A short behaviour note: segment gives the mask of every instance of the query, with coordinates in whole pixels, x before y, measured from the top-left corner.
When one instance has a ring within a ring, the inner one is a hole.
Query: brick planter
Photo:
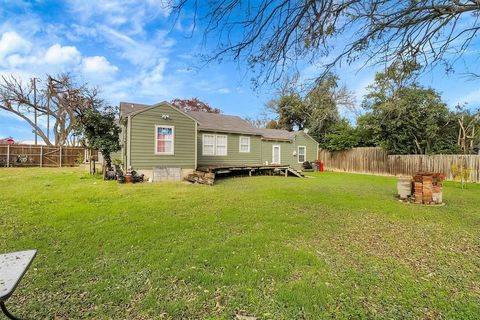
[[[439,173],[418,173],[413,176],[413,188],[412,192],[415,203],[422,204],[441,204],[443,199],[442,198],[442,191],[444,176]]]

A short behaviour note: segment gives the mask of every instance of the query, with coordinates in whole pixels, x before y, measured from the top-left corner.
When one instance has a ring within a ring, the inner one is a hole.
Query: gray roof
[[[198,111],[190,111],[185,113],[198,122],[198,129],[208,131],[226,132],[241,133],[255,135],[261,135],[264,139],[271,140],[291,140],[295,138],[298,133],[280,129],[272,129],[256,128],[249,122],[240,117],[236,116]],[[156,106],[134,103],[124,102],[120,102],[120,113],[122,117],[129,114],[134,114],[151,107]]]
[[[145,109],[146,107],[150,107],[148,105],[135,103],[124,102],[120,102],[120,112],[121,116],[127,115],[127,114]]]
[[[224,114],[210,113],[198,111],[191,111],[186,113],[198,121],[199,125],[199,130],[203,130],[225,132],[245,133],[248,134],[261,135],[256,128],[252,126],[249,122],[237,116],[226,115]]]
[[[286,130],[280,129],[272,129],[258,128],[260,129],[256,129],[262,136],[262,137],[266,139],[279,140],[290,140],[294,139],[298,132],[291,132]]]

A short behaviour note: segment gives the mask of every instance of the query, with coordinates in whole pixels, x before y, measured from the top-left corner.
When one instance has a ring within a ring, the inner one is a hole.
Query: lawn
[[[175,183],[120,185],[89,176],[79,169],[0,169],[0,247],[2,252],[38,248],[37,258],[15,294],[8,302],[12,312],[34,319],[54,318],[59,319],[232,319],[238,314],[255,316],[259,319],[371,318],[478,319],[480,312],[480,185],[471,185],[464,191],[456,183],[447,183],[444,191],[445,207],[431,207],[405,204],[394,200],[396,182],[395,178],[335,173],[311,174],[311,179],[272,177],[237,178],[221,180],[213,187]]]

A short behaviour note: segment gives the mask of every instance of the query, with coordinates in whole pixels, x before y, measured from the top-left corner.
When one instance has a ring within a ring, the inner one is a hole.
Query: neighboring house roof
[[[15,143],[14,139],[10,137],[7,138],[1,139],[0,140],[0,144],[9,144],[11,145]]]
[[[290,140],[294,139],[298,132],[291,132],[286,130],[280,129],[270,129],[260,128],[256,130],[261,134],[263,138],[267,139],[276,140]]]
[[[120,102],[120,112],[121,116],[123,116],[129,114],[133,112],[144,110],[145,108],[149,107],[148,105],[135,103],[124,102]]]
[[[200,111],[191,111],[186,113],[197,120],[199,124],[198,129],[201,130],[227,132],[243,133],[247,134],[260,135],[256,128],[255,128],[247,121],[237,116],[226,115],[224,114],[202,112]]]

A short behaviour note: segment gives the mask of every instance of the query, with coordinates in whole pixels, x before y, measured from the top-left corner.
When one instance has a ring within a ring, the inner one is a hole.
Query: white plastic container
[[[397,181],[397,189],[398,195],[400,199],[407,199],[412,194],[412,190],[411,185],[412,185],[411,178],[409,177],[399,177]]]

